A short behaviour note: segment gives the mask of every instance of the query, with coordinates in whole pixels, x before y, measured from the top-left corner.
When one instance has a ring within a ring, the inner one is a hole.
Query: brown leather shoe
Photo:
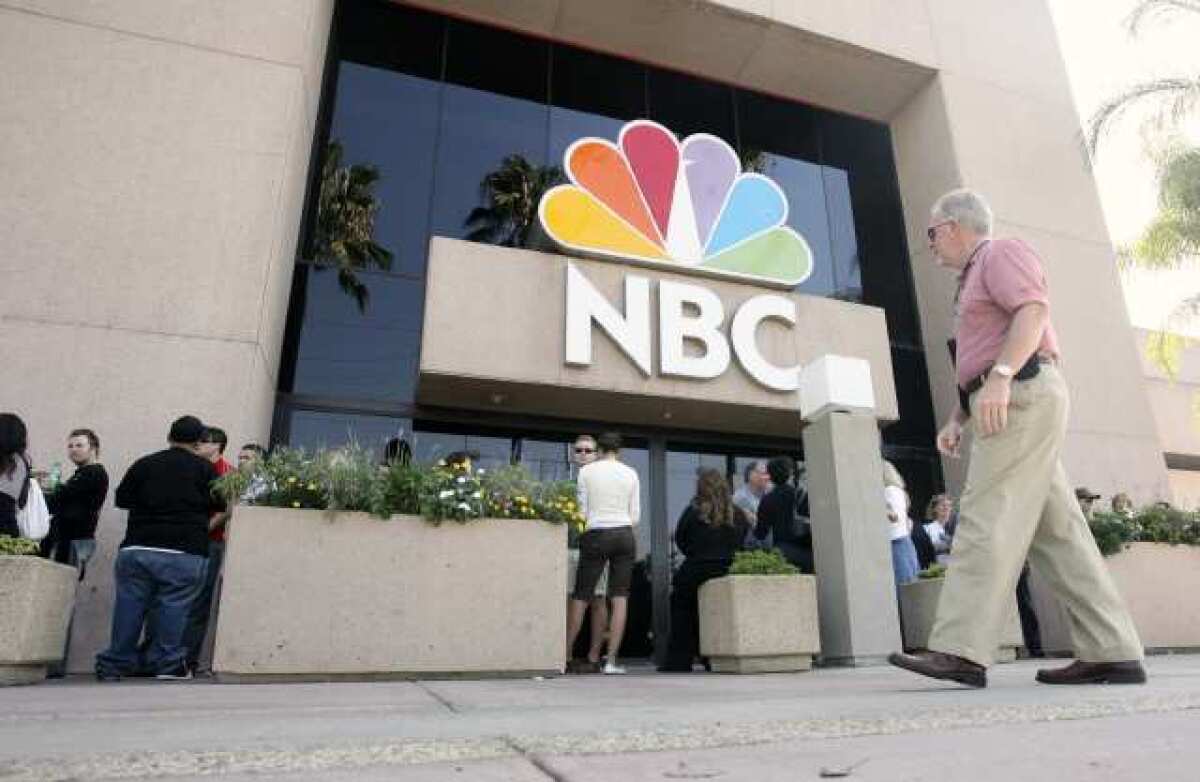
[[[986,670],[983,666],[961,657],[937,652],[922,652],[917,654],[893,653],[888,656],[888,662],[894,666],[936,679],[951,680],[972,687],[983,688],[987,685]]]
[[[1144,684],[1148,678],[1141,661],[1132,661],[1093,663],[1076,660],[1066,667],[1055,669],[1040,669],[1036,675],[1036,680],[1041,683],[1070,685],[1081,684]]]

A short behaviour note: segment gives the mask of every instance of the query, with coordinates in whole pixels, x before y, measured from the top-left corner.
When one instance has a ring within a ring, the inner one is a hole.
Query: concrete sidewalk
[[[584,676],[523,680],[240,685],[138,681],[104,685],[80,678],[0,691],[0,781],[28,780],[252,778],[262,780],[613,780],[716,779],[727,780],[820,779],[844,774],[855,780],[947,779],[1196,780],[1200,771],[1200,656],[1151,657],[1148,686],[1056,688],[1033,683],[1035,664],[1026,662],[992,668],[989,689],[979,691],[933,682],[890,668],[820,670],[806,674],[753,676],[663,675],[645,671],[622,677]]]

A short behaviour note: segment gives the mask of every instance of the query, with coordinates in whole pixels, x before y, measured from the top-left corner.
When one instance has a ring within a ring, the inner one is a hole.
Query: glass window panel
[[[413,459],[420,464],[432,464],[455,452],[462,451],[477,453],[479,457],[475,466],[487,469],[508,465],[511,459],[512,438],[449,433],[419,431],[414,434],[413,445]]]
[[[834,277],[836,284],[833,296],[846,301],[861,301],[863,297],[861,273],[848,174],[844,171],[829,167],[822,167],[826,205],[828,215]]]
[[[341,59],[407,73],[436,80],[440,73],[445,23],[445,17],[402,6],[389,0],[357,0],[338,4],[339,14],[336,25],[337,53]]]
[[[883,429],[883,440],[886,444],[911,446],[932,450],[936,433],[936,423],[933,413],[929,381],[923,351],[893,346],[891,353],[899,410],[899,420]]]
[[[479,185],[486,175],[498,169],[506,157],[517,154],[536,165],[544,165],[547,148],[547,106],[463,87],[445,86],[436,167],[431,231],[433,235],[460,238],[467,236],[466,222],[472,210],[483,204]]]
[[[346,62],[339,70],[336,106],[330,131],[330,139],[339,141],[344,148],[343,165],[364,164],[375,166],[380,176],[373,189],[381,204],[375,220],[375,240],[394,254],[392,271],[417,275],[424,274],[427,259],[430,193],[433,183],[440,85],[433,81]]]
[[[820,153],[819,116],[825,112],[811,107],[756,93],[738,90],[736,94],[739,140],[744,153],[768,152],[814,163],[821,162]]]
[[[450,20],[446,62],[446,82],[525,100],[543,102],[547,99],[549,44],[534,38],[507,31],[457,20]]]
[[[765,152],[759,157],[762,167],[761,172],[775,181],[785,193],[789,206],[787,223],[805,238],[813,252],[814,269],[812,275],[795,290],[811,295],[828,296],[836,290],[829,222],[826,211],[826,199],[821,167],[812,163]]]
[[[625,121],[577,111],[551,107],[549,117],[549,152],[548,159],[551,164],[562,167],[564,153],[570,145],[581,138],[590,136],[602,138],[616,143],[618,134]]]
[[[575,474],[571,450],[572,443],[560,441],[543,441],[526,438],[521,441],[521,450],[520,463],[538,480],[549,481],[573,480]]]
[[[626,447],[621,450],[620,459],[637,473],[639,477],[641,518],[634,528],[636,544],[636,555],[639,561],[645,558],[649,555],[651,549],[650,488],[650,458],[648,449]]]
[[[320,411],[292,410],[290,417],[289,446],[312,450],[323,448],[338,448],[351,443],[355,443],[376,454],[382,464],[384,447],[390,439],[398,437],[412,441],[411,420],[403,418]]]
[[[367,312],[360,312],[353,298],[339,288],[335,271],[298,265],[296,273],[305,277],[294,289],[304,290],[304,299],[291,305],[303,308],[295,371],[293,392],[321,396],[408,402],[412,400],[419,356],[420,334],[424,289],[424,282],[375,273],[362,273],[358,276],[368,287],[370,297]]]
[[[627,120],[645,116],[645,67],[637,63],[566,46],[555,46],[552,53],[552,79],[550,101],[552,105],[582,112]]]
[[[733,105],[733,90],[728,86],[702,80],[674,72],[655,68],[648,68],[648,113],[650,118],[664,125],[681,139],[694,133],[703,132],[719,136],[737,149]]]

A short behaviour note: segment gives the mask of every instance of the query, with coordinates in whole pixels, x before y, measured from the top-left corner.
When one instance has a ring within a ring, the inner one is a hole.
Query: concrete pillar
[[[825,665],[863,666],[882,663],[887,654],[902,647],[883,492],[880,435],[874,414],[825,408],[807,419],[802,435],[807,469],[817,585],[822,659]]]

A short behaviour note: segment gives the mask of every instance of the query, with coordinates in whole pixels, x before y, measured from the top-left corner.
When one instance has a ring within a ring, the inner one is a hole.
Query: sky
[[[1149,21],[1136,39],[1130,36],[1123,22],[1136,4],[1135,0],[1049,0],[1079,115],[1085,121],[1105,98],[1136,82],[1156,76],[1200,73],[1200,14],[1178,13]],[[1115,245],[1133,241],[1155,212],[1157,190],[1153,164],[1145,153],[1145,140],[1137,117],[1131,117],[1111,131],[1095,162],[1095,175],[1110,235]],[[1200,265],[1167,273],[1132,272],[1122,275],[1131,322],[1136,326],[1153,329],[1161,327],[1166,314],[1187,294],[1200,292]],[[1184,131],[1189,141],[1200,143],[1200,119],[1191,120]],[[1173,327],[1200,338],[1200,321]]]

